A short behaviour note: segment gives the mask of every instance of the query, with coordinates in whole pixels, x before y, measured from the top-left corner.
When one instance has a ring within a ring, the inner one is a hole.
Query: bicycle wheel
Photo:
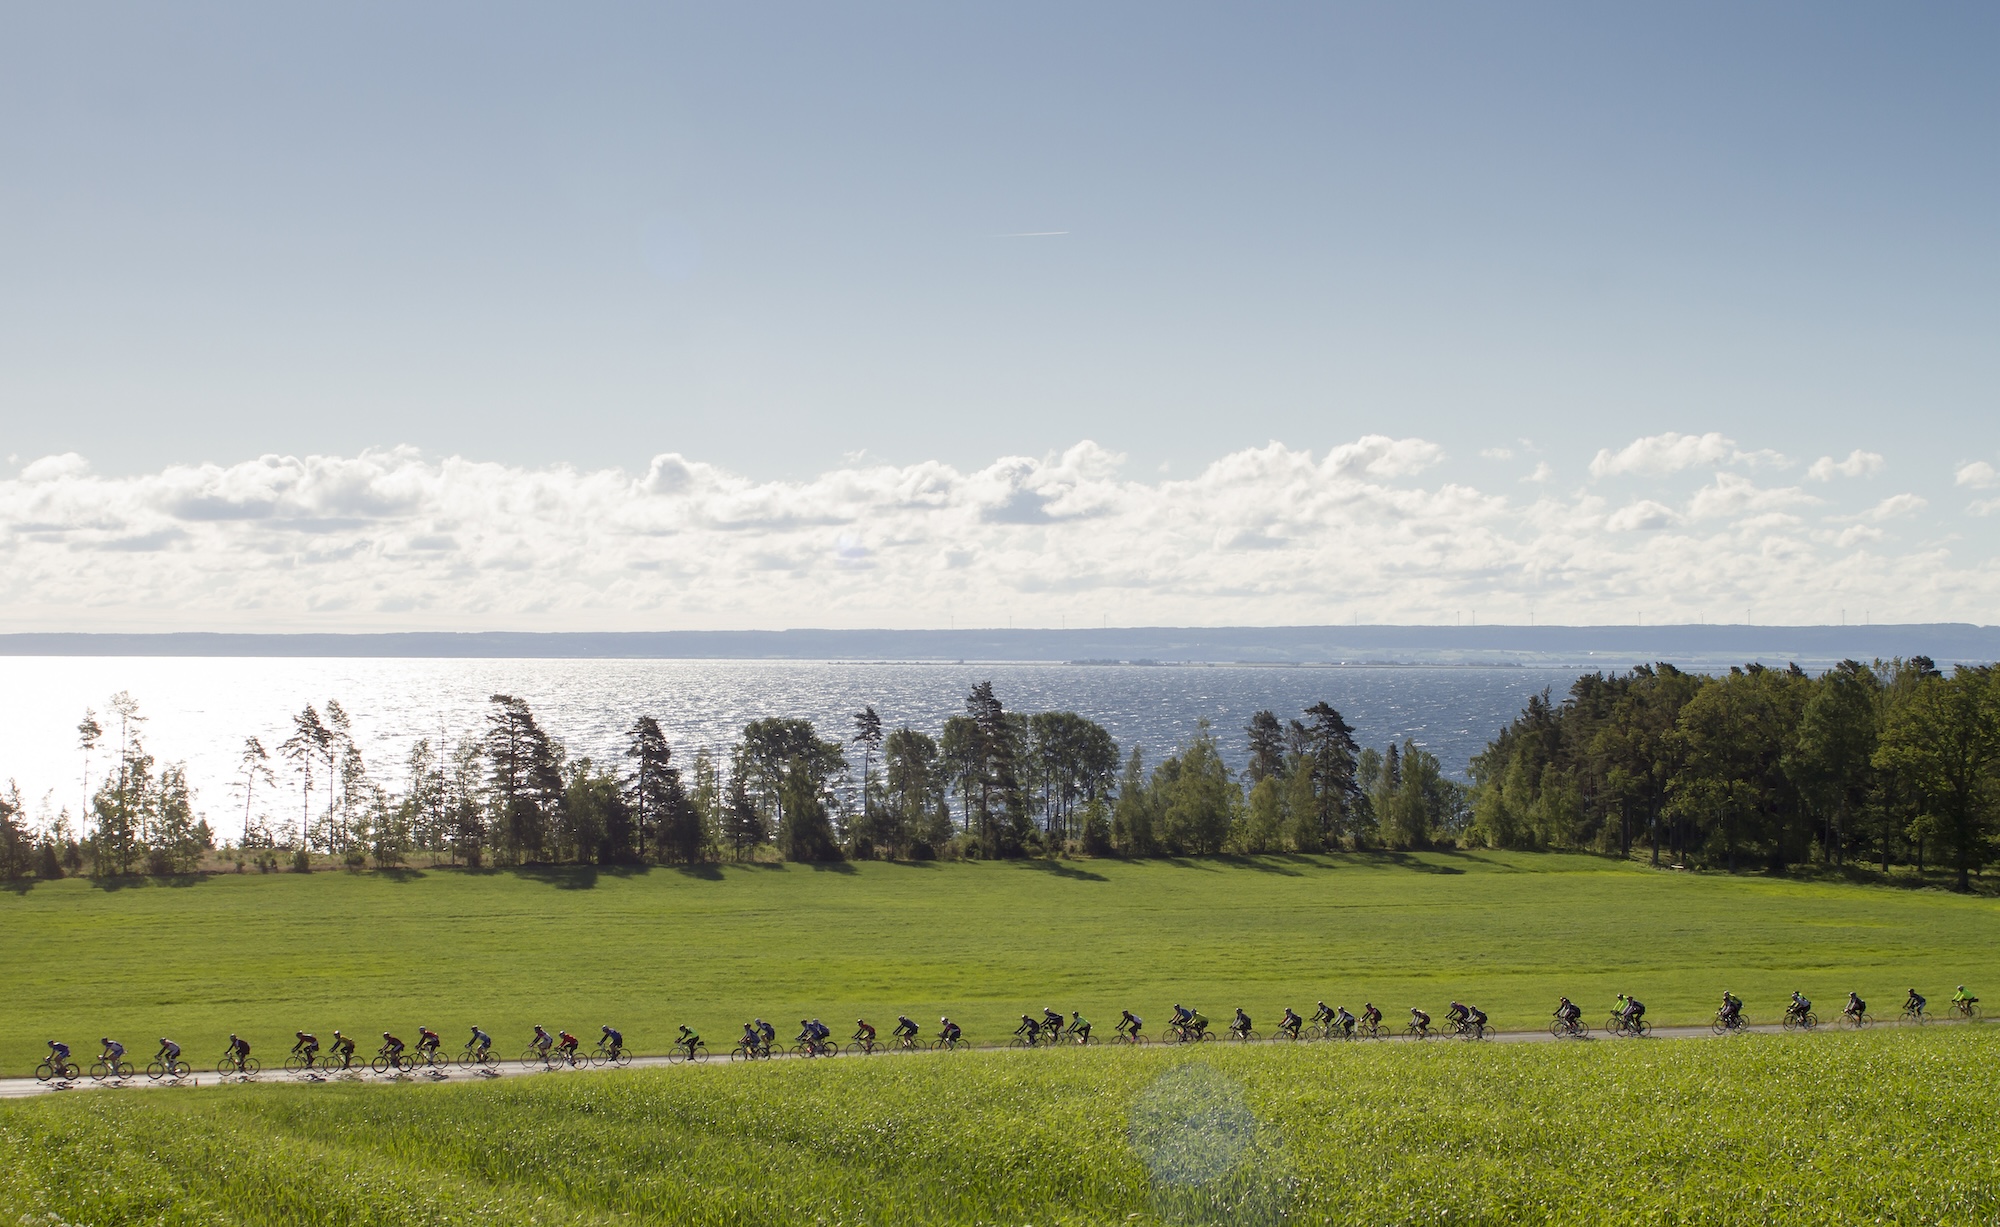
[[[1037,1046],[1036,1041],[1031,1040],[1024,1036],[1015,1036],[1010,1041],[1009,1048],[1019,1050],[1029,1049]]]
[[[1816,1029],[1819,1025],[1819,1020],[1816,1014],[1808,1011],[1803,1019],[1803,1025],[1806,1030],[1810,1031]]]
[[[1262,1037],[1255,1029],[1238,1032],[1232,1032],[1232,1037],[1236,1042],[1243,1043],[1259,1042]]]
[[[219,1076],[226,1077],[238,1072],[234,1058],[226,1057],[219,1061],[216,1067],[216,1072]]]

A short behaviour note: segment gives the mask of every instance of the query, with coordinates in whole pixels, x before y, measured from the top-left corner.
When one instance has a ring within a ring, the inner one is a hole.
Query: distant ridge
[[[104,656],[406,658],[734,659],[1259,664],[1575,664],[1605,668],[1659,660],[1706,666],[1739,662],[1822,664],[1850,657],[1862,660],[1922,654],[1942,663],[2000,661],[2000,627],[1941,623],[1861,626],[1676,625],[1660,626],[1349,626],[1057,629],[536,632],[298,634],[177,633],[147,634],[27,633],[0,635],[0,656]]]

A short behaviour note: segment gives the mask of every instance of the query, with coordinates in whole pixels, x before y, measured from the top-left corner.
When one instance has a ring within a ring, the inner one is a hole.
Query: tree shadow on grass
[[[375,869],[374,875],[395,882],[406,882],[420,880],[428,876],[427,872],[423,870],[405,866],[394,866]]]
[[[1299,870],[1278,862],[1277,858],[1262,856],[1252,856],[1229,854],[1215,858],[1226,865],[1282,876],[1293,877],[1303,876]]]
[[[1104,882],[1110,880],[1098,873],[1056,860],[1041,858],[1034,858],[1017,862],[1021,867],[1040,871],[1058,878],[1081,881]]]
[[[567,890],[580,890],[595,889],[600,871],[598,866],[589,865],[560,866],[556,865],[526,865],[514,867],[511,871],[516,877]]]
[[[208,875],[195,874],[164,875],[155,877],[139,874],[111,876],[87,876],[93,888],[107,892],[113,892],[152,885],[187,888],[201,884]]]
[[[698,862],[674,866],[675,871],[682,876],[707,881],[719,881],[724,878],[723,866],[713,862]]]
[[[1185,869],[1195,869],[1207,872],[1221,872],[1212,865],[1197,859],[1179,856],[1168,856],[1159,858],[1159,863]]]
[[[0,891],[17,895],[25,895],[37,885],[39,880],[30,878],[24,878],[0,881]]]
[[[853,864],[845,860],[827,861],[802,862],[816,872],[852,875],[858,872]]]
[[[880,863],[907,868],[912,868],[930,870],[936,870],[941,867],[941,863],[934,859],[923,860],[885,859]]]
[[[1419,859],[1411,853],[1392,851],[1374,851],[1355,854],[1378,863],[1385,863],[1420,873],[1436,875],[1463,875],[1467,870],[1456,866],[1436,864]]]

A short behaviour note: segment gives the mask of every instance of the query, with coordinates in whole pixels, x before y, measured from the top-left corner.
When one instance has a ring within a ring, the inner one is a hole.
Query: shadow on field
[[[852,863],[845,860],[825,861],[805,862],[815,872],[852,875],[858,872]]]
[[[376,869],[373,875],[395,882],[405,882],[423,879],[428,876],[425,871],[408,867],[389,867]]]
[[[1036,870],[1062,879],[1097,882],[1105,882],[1110,880],[1103,875],[1055,860],[1032,858],[1015,863],[1025,868]]]
[[[1258,856],[1222,855],[1215,858],[1223,864],[1282,876],[1295,877],[1304,876],[1298,869],[1277,862],[1272,858]]]
[[[674,866],[675,871],[682,876],[707,881],[720,881],[724,876],[722,865],[711,862],[700,862]]]
[[[0,891],[17,895],[24,895],[31,891],[37,883],[37,879],[24,878],[0,881]]]
[[[207,875],[197,874],[166,875],[154,877],[134,874],[113,876],[93,876],[87,877],[94,889],[111,892],[154,885],[183,888],[189,888],[199,885],[206,880]]]
[[[592,865],[559,866],[553,865],[528,865],[514,867],[510,872],[517,878],[533,881],[567,890],[581,890],[594,889],[598,882],[600,867]]]
[[[1213,866],[1194,859],[1183,857],[1165,857],[1160,859],[1160,863],[1184,869],[1195,869],[1207,872],[1221,872]]]
[[[1374,861],[1393,865],[1420,873],[1439,875],[1463,875],[1467,870],[1456,866],[1436,864],[1417,859],[1414,855],[1406,852],[1391,852],[1390,851],[1361,854]]]

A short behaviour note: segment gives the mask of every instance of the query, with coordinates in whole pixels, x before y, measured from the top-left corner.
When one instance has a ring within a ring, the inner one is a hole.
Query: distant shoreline
[[[126,633],[40,632],[0,634],[0,657],[250,657],[301,658],[730,660],[905,664],[1187,665],[1382,668],[1448,665],[1606,668],[1656,661],[1702,666],[1749,662],[1817,664],[1925,654],[1941,664],[2000,660],[2000,627],[1934,623],[1856,626],[1671,625],[1663,626],[1340,626],[1044,629],[587,632],[444,632],[259,634],[212,632]]]

